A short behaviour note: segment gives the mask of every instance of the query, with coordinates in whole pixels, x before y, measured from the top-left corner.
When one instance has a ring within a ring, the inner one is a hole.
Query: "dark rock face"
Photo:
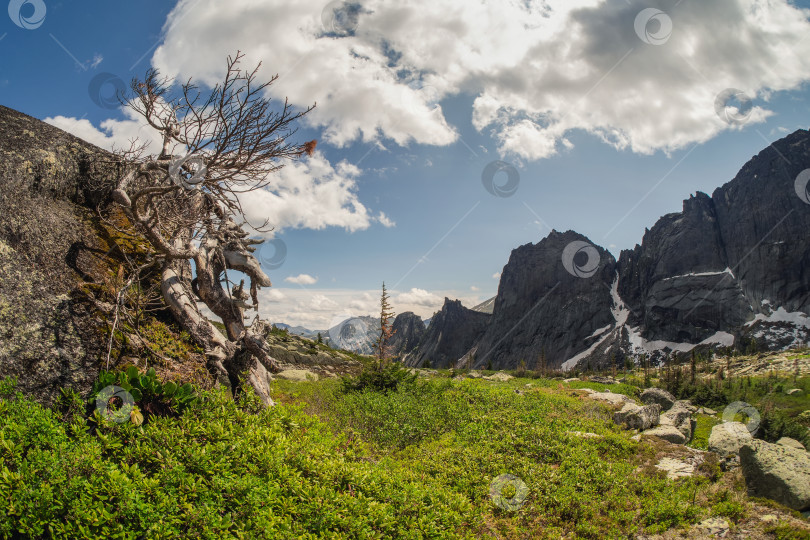
[[[637,318],[633,322],[642,326],[645,331],[642,335],[649,340],[698,343],[723,329],[740,327],[753,315],[743,292],[729,267],[712,199],[701,192],[684,202],[683,213],[666,215],[645,235],[641,246],[632,251],[624,251],[620,258],[620,295]]]
[[[810,227],[810,206],[797,195],[795,185],[797,175],[810,166],[810,133],[800,130],[768,147],[746,164],[733,181],[717,189],[710,198],[701,192],[684,202],[683,213],[664,216],[645,235],[641,245],[630,251],[622,252],[619,262],[619,293],[632,312],[631,323],[641,328],[644,339],[696,344],[721,331],[739,337],[760,339],[764,348],[783,348],[807,339],[807,328],[786,336],[783,328],[772,329],[773,324],[759,321],[754,329],[749,324],[757,313],[767,317],[775,307],[781,307],[787,312],[810,312],[810,237],[806,232]]]
[[[395,356],[403,356],[413,351],[417,346],[427,330],[422,318],[412,312],[404,312],[396,316],[392,326],[395,332],[391,340],[390,344],[392,352]]]
[[[719,230],[724,243],[728,266],[734,269],[737,280],[756,313],[769,313],[771,307],[782,306],[786,311],[810,313],[810,206],[796,195],[795,180],[803,170],[810,168],[810,131],[800,130],[774,143],[746,164],[733,181],[715,190],[712,196],[718,219]],[[765,300],[771,301],[770,307],[762,307]]]
[[[409,366],[418,367],[429,365],[435,368],[453,367],[473,346],[480,338],[489,322],[490,316],[464,307],[459,300],[452,301],[446,298],[442,309],[432,317],[430,325],[425,332],[416,349],[404,358],[404,363]]]
[[[611,285],[615,277],[615,260],[607,251],[598,247],[590,254],[598,260],[598,266],[591,270],[586,265],[597,261],[586,261],[588,253],[583,253],[582,261],[575,255],[573,269],[582,268],[586,274],[594,271],[591,277],[577,277],[566,268],[563,256],[566,248],[576,241],[591,245],[586,237],[571,231],[563,233],[552,231],[549,236],[536,244],[528,244],[514,250],[502,273],[491,322],[477,347],[475,367],[486,367],[490,362],[499,369],[516,368],[523,359],[528,367],[533,367],[544,351],[548,368],[558,368],[568,359],[599,340],[596,330],[613,326]]]

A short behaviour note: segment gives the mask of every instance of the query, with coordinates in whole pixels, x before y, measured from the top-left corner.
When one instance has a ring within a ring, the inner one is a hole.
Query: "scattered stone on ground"
[[[507,373],[499,372],[492,375],[483,377],[483,379],[491,381],[501,382],[505,382],[515,378]]]
[[[792,395],[790,396],[797,395],[801,395],[803,392],[803,390],[798,388],[794,388],[787,391],[787,395]]]
[[[707,407],[700,407],[697,411],[698,414],[703,414],[713,416],[717,414],[717,412]]]
[[[696,467],[693,464],[669,457],[663,457],[656,466],[656,468],[663,470],[667,473],[667,478],[674,480],[678,478],[693,476]]]
[[[588,381],[607,385],[614,385],[618,383],[611,377],[591,376]]]
[[[720,538],[725,538],[728,534],[730,530],[730,525],[725,519],[718,517],[713,517],[702,521],[695,526],[701,533],[707,535],[707,537]]]
[[[738,454],[743,444],[750,442],[753,438],[746,425],[739,422],[728,422],[716,425],[713,427],[708,440],[708,449],[722,456]]]
[[[647,388],[640,396],[641,401],[645,404],[651,404],[655,403],[661,406],[661,409],[665,411],[670,409],[677,399],[672,394],[665,390],[658,388]]]
[[[572,431],[566,431],[566,434],[576,437],[581,438],[588,438],[595,439],[599,438],[599,439],[603,438],[602,436],[597,434],[588,432]]]
[[[568,383],[577,381],[581,381],[580,380],[579,378],[568,378],[563,380],[564,383]]]
[[[743,475],[750,493],[774,500],[795,510],[805,510],[810,508],[810,455],[807,451],[782,445],[769,443],[761,440],[751,440],[740,448],[740,459]]]

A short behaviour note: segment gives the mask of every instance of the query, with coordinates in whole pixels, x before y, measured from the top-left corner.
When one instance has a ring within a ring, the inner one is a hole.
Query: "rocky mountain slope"
[[[493,313],[496,297],[493,297],[473,307],[472,310],[477,311],[484,313],[491,314]]]
[[[396,316],[392,326],[394,333],[390,343],[391,348],[398,355],[405,355],[412,352],[417,346],[422,339],[427,330],[424,321],[417,315],[412,312],[404,312]]]
[[[432,317],[430,325],[426,328],[422,337],[415,349],[404,357],[404,364],[415,367],[430,366],[436,368],[444,368],[454,366],[459,359],[478,341],[489,323],[490,316],[485,313],[474,311],[463,306],[460,301],[445,298],[445,302],[441,310]]]
[[[800,174],[810,167],[810,132],[801,129],[766,148],[747,163],[733,180],[708,195],[700,192],[684,201],[683,212],[665,215],[644,235],[641,245],[622,252],[617,262],[610,253],[576,232],[552,232],[540,242],[515,248],[503,272],[489,322],[476,321],[466,332],[454,324],[452,331],[470,340],[485,325],[483,332],[455,360],[474,353],[476,367],[515,368],[522,360],[531,367],[544,351],[549,367],[571,369],[579,365],[603,365],[646,354],[658,360],[665,354],[733,346],[740,349],[777,350],[810,342],[810,196]],[[410,365],[417,365],[436,351],[439,340],[446,340],[447,333],[438,328],[424,336]],[[460,345],[443,353],[441,363],[452,363]]]

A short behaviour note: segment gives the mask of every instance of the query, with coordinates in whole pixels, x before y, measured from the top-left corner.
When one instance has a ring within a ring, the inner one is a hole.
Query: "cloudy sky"
[[[274,177],[268,189],[245,200],[248,217],[275,225],[274,237],[259,254],[275,286],[264,290],[262,314],[268,319],[319,328],[347,316],[374,313],[382,281],[393,291],[394,309],[430,316],[448,295],[471,306],[496,294],[499,274],[514,247],[542,239],[552,229],[575,229],[616,254],[634,246],[660,215],[681,210],[681,201],[696,191],[710,192],[733,177],[745,161],[775,140],[810,123],[810,0],[400,0],[317,1],[301,0],[145,0],[138,2],[11,0],[0,25],[0,103],[55,124],[104,148],[153,136],[130,112],[119,109],[111,98],[116,88],[153,66],[167,76],[211,86],[221,78],[227,55],[243,50],[245,68],[262,62],[261,76],[280,75],[269,96],[303,107],[317,103],[295,137],[320,141],[314,157],[290,164]]]

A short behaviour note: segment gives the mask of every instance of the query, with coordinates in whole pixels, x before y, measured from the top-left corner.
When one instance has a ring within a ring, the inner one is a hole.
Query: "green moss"
[[[696,449],[704,450],[708,450],[708,439],[711,433],[713,427],[722,421],[716,417],[702,414],[699,414],[695,416],[696,422],[696,426],[693,433],[693,437],[689,445],[689,446]]]

